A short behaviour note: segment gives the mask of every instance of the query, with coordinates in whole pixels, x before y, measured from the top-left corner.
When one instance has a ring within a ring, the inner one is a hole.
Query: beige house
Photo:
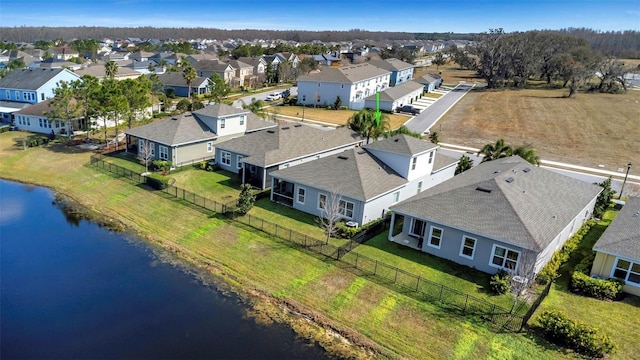
[[[229,60],[227,63],[233,67],[235,71],[235,75],[230,85],[236,87],[248,85],[251,77],[253,74],[254,69],[252,65],[243,62],[238,60]]]
[[[640,297],[640,198],[633,197],[628,199],[623,207],[593,247],[596,255],[591,272],[591,276],[606,278],[616,277],[625,281],[623,291]]]

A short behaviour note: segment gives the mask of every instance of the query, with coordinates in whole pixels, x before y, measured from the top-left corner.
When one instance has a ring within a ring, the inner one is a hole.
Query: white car
[[[265,100],[268,101],[275,101],[281,99],[281,93],[279,93],[273,92],[275,93],[270,93],[266,98]]]

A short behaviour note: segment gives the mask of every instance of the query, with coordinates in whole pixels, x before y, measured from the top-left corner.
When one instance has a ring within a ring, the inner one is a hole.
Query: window
[[[163,160],[168,160],[169,156],[168,155],[168,148],[167,146],[159,145],[159,158]]]
[[[221,164],[230,165],[231,155],[231,153],[226,151],[222,151],[221,154]]]
[[[640,263],[636,263],[622,259],[618,258],[615,267],[613,271],[612,277],[623,279],[627,284],[631,285],[640,286]]]
[[[433,160],[434,156],[434,152],[432,152],[434,151],[430,152],[429,159],[428,163],[431,164]]]
[[[214,147],[213,146],[213,142],[211,141],[209,142],[207,142],[207,151],[208,153],[212,152]]]
[[[305,202],[306,189],[301,187],[298,188],[297,198],[297,202],[301,204],[304,204]]]
[[[243,126],[245,122],[245,117],[246,116],[242,115],[240,117],[240,125]]]
[[[344,216],[348,218],[352,218],[353,216],[354,207],[354,203],[343,200],[339,200],[339,213]]]
[[[241,169],[243,166],[243,164],[242,159],[245,157],[241,155],[238,155],[237,158],[237,169]]]
[[[417,157],[414,157],[412,160],[411,170],[415,170],[416,169],[417,161]]]
[[[443,234],[443,230],[432,226],[430,232],[428,245],[439,249],[441,245],[442,236]]]
[[[43,93],[41,93],[41,100],[44,101],[45,99],[45,94]]]
[[[221,129],[225,128],[225,124],[226,120],[224,119],[220,119],[220,127]]]
[[[411,227],[410,230],[410,234],[413,235],[420,237],[424,235],[426,225],[425,221],[417,219],[412,219]]]
[[[327,196],[324,194],[319,194],[318,204],[318,208],[322,210],[326,209],[327,201]]]
[[[520,253],[517,251],[508,249],[494,244],[491,261],[489,265],[500,268],[508,270],[516,270],[519,256]]]
[[[460,253],[459,255],[466,258],[473,259],[476,242],[476,239],[465,236],[462,237],[462,242],[461,246]]]
[[[15,91],[15,100],[20,100],[20,93],[19,91]]]
[[[46,123],[45,125],[42,118],[39,118],[39,127],[46,127]]]
[[[6,99],[6,100],[10,100],[10,91],[8,90],[5,91]]]
[[[417,185],[417,193],[420,193],[422,191],[422,187],[423,183],[421,180]]]
[[[399,200],[399,191],[392,193],[392,203],[397,203]]]

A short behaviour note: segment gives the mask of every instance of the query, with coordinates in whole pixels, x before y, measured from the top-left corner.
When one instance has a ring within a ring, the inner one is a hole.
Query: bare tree
[[[343,218],[343,211],[340,207],[342,200],[337,189],[332,189],[329,194],[320,194],[319,201],[319,207],[321,210],[321,216],[316,218],[316,221],[325,232],[326,236],[326,243],[328,244],[330,237],[336,234],[338,229],[336,222],[342,218]]]
[[[514,302],[511,311],[515,310],[520,301],[534,282],[536,274],[535,273],[535,266],[537,257],[535,252],[528,250],[523,250],[518,259],[515,269],[510,269],[509,271],[511,282],[511,291]]]
[[[153,161],[154,157],[154,151],[153,144],[148,140],[140,140],[138,152],[138,158],[145,167],[145,174],[148,173],[148,165]]]

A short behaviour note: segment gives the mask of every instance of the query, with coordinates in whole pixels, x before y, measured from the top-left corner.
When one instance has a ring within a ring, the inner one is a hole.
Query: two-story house
[[[388,58],[390,59],[378,60],[370,60],[369,63],[370,64],[391,72],[390,82],[390,86],[396,86],[409,81],[413,79],[414,69],[413,65],[398,59],[394,58]]]
[[[348,105],[349,109],[359,110],[365,107],[365,98],[389,87],[391,72],[367,63],[363,64],[353,65],[333,68],[323,68],[320,72],[308,75],[298,77],[298,103],[304,105],[317,105],[321,106],[333,104],[339,95],[342,103]]]
[[[432,143],[405,135],[397,135],[392,137],[293,167],[281,169],[272,173],[271,200],[319,217],[326,216],[326,208],[332,208],[331,201],[335,201],[340,210],[341,217],[348,221],[352,221],[362,225],[384,216],[391,206],[440,183],[454,176],[457,160],[437,153],[438,146]]]
[[[145,125],[126,130],[126,136],[127,152],[140,153],[146,145],[150,145],[154,159],[158,159],[172,161],[173,166],[181,166],[204,160],[210,160],[215,157],[217,144],[233,138],[240,137],[246,134],[276,126],[276,124],[264,120],[247,110],[239,109],[223,104],[215,104],[196,111],[161,120]]]
[[[249,64],[243,62],[239,60],[228,60],[227,63],[233,67],[235,76],[232,80],[232,86],[236,87],[248,85],[253,74],[253,66]]]
[[[196,71],[198,76],[203,77],[210,78],[215,72],[228,84],[232,85],[235,74],[235,69],[230,64],[217,60],[200,60],[193,64],[193,66]]]

